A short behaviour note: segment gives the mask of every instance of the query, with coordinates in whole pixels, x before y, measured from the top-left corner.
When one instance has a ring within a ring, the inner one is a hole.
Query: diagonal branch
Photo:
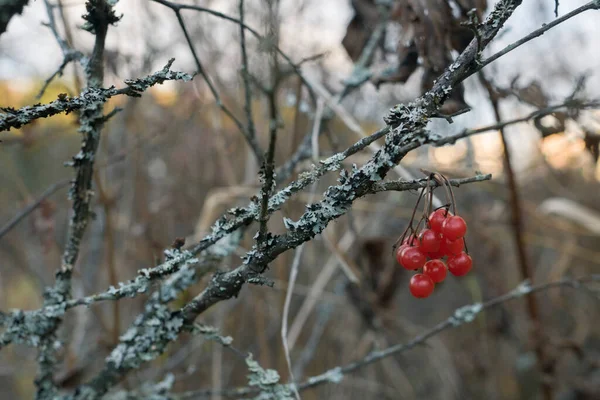
[[[556,288],[563,287],[578,289],[582,288],[590,290],[587,285],[596,282],[600,282],[600,275],[591,275],[578,278],[567,278],[535,285],[531,285],[528,281],[524,281],[514,289],[505,294],[481,303],[476,303],[458,308],[445,320],[407,342],[393,345],[381,350],[373,351],[363,358],[347,364],[330,369],[318,375],[309,378],[296,386],[301,391],[331,383],[338,384],[344,379],[345,375],[356,371],[364,367],[389,357],[403,353],[427,342],[427,340],[443,332],[475,321],[477,316],[487,310],[510,301],[528,297],[535,293],[541,292]],[[194,399],[217,395],[234,398],[256,394],[258,389],[250,387],[235,388],[217,391],[208,389],[172,394],[166,397],[170,400]]]
[[[482,61],[481,61],[479,69],[481,69],[485,66],[493,62],[504,55],[512,51],[531,40],[541,36],[546,32],[558,25],[575,16],[589,10],[600,10],[600,0],[593,0],[588,3],[568,13],[561,17],[556,19],[549,23],[541,25],[543,26],[528,35],[509,45],[500,51]]]
[[[269,238],[269,246],[260,249],[255,246],[244,256],[244,264],[231,271],[216,276],[203,291],[184,307],[182,311],[186,322],[191,322],[200,314],[218,302],[237,295],[245,282],[259,278],[256,272],[261,270],[283,252],[296,247],[320,234],[330,222],[345,214],[355,200],[368,193],[372,185],[383,179],[390,170],[411,150],[432,140],[424,129],[432,115],[437,112],[452,90],[452,86],[464,80],[474,72],[477,66],[478,42],[473,40],[453,65],[444,72],[430,91],[415,101],[407,105],[399,105],[392,108],[385,120],[393,129],[387,134],[385,145],[361,168],[340,175],[340,185],[328,187],[321,202],[307,206],[307,210],[298,221],[283,220],[288,233]],[[521,1],[517,0],[501,0],[481,26],[479,45],[485,47],[494,37]]]
[[[70,182],[67,180],[63,180],[52,185],[42,193],[42,195],[32,203],[27,206],[16,215],[8,222],[0,228],[0,239],[5,235],[11,230],[24,218],[32,212],[47,198],[59,190],[67,186]]]

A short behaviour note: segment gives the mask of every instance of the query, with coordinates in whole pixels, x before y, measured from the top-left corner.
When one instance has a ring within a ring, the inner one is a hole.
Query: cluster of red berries
[[[411,278],[409,287],[412,295],[417,298],[425,298],[431,295],[436,284],[445,281],[448,271],[455,276],[464,276],[472,269],[472,260],[465,250],[465,236],[467,229],[467,224],[463,218],[450,212],[446,206],[429,213],[429,217],[424,217],[426,227],[419,232],[415,231],[407,237],[403,239],[401,244],[396,250],[396,259],[401,266],[408,270],[423,270]]]

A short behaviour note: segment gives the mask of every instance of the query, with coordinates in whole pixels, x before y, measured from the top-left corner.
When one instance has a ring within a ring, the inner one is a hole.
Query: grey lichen
[[[474,304],[465,306],[460,308],[456,310],[453,316],[449,319],[450,323],[454,326],[458,326],[464,323],[469,323],[473,321],[477,315],[483,308],[481,303],[476,303]]]
[[[307,384],[311,386],[318,382],[328,381],[334,383],[339,383],[343,380],[344,376],[341,367],[337,367],[332,369],[331,369],[320,375],[312,377],[308,379]]]
[[[260,389],[260,393],[253,399],[260,400],[264,400],[268,399],[277,400],[293,400],[294,398],[288,386],[279,383],[280,377],[277,371],[270,369],[263,369],[253,357],[250,353],[246,359],[246,364],[249,370],[248,381],[250,387],[256,387]]]
[[[233,338],[229,336],[222,336],[218,328],[211,326],[203,324],[194,324],[194,327],[192,329],[192,333],[196,334],[200,334],[204,336],[207,340],[213,340],[219,343],[224,346],[230,346],[233,342]]]

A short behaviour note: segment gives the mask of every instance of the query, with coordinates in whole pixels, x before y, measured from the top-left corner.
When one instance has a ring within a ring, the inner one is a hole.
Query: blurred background
[[[467,243],[474,261],[473,273],[463,278],[449,278],[426,300],[413,299],[408,290],[409,273],[397,270],[391,247],[407,226],[418,194],[414,192],[382,193],[355,201],[352,210],[305,247],[289,315],[291,358],[297,382],[360,358],[372,350],[407,341],[451,315],[459,306],[496,297],[513,289],[523,280],[519,267],[500,132],[492,131],[440,148],[423,147],[407,155],[401,165],[415,177],[421,168],[436,170],[452,178],[492,172],[493,180],[455,189],[459,210],[469,224]],[[210,225],[229,208],[246,204],[259,188],[256,160],[234,123],[222,113],[204,80],[199,75],[191,82],[159,85],[138,99],[121,97],[110,100],[105,109],[122,108],[105,127],[96,160],[94,218],[87,231],[74,278],[74,298],[95,293],[135,276],[137,270],[158,264],[175,237],[186,237],[189,245],[209,232]],[[572,288],[549,290],[536,295],[540,307],[538,339],[530,338],[532,323],[523,300],[511,301],[481,314],[473,323],[434,336],[422,346],[356,371],[337,385],[326,385],[301,393],[304,399],[540,399],[540,380],[550,380],[556,399],[600,399],[600,331],[598,299]],[[505,133],[521,200],[524,245],[535,283],[600,272],[599,111],[558,114],[506,127]],[[62,165],[80,150],[77,115],[55,116],[0,135],[0,227],[51,188],[57,189],[14,229],[0,237],[0,310],[41,307],[43,288],[52,283],[64,246],[70,205],[65,184],[74,171]],[[371,78],[343,99],[338,112],[326,113],[318,146],[321,160],[385,125],[382,118],[391,106],[417,98],[459,50],[449,43],[460,35],[437,27],[466,21],[462,10],[474,7],[483,15],[494,1],[395,0],[384,23],[385,32],[366,67]],[[591,11],[575,17],[485,68],[486,76],[502,94],[499,111],[504,120],[522,117],[537,109],[560,103],[576,89],[579,98],[596,99],[600,96],[598,11]],[[282,0],[275,3],[278,46],[296,62],[310,81],[333,96],[344,89],[376,24],[381,22],[375,0]],[[62,62],[62,52],[49,27],[45,1],[30,2],[0,36],[0,107],[16,107],[55,100],[59,93],[77,94],[84,84],[84,72],[73,64],[38,97],[41,88]],[[157,71],[175,56],[174,70],[193,72],[197,69],[174,12],[161,4],[140,0],[120,1],[115,8],[124,18],[108,31],[105,87]],[[220,303],[199,318],[233,338],[235,348],[252,353],[264,368],[276,369],[286,382],[288,375],[280,334],[284,300],[293,252],[283,253],[266,274],[276,281],[273,289],[246,285],[238,298]],[[142,307],[145,296],[69,311],[60,333],[67,343],[56,379],[67,390],[92,377]],[[122,388],[135,388],[144,382],[161,380],[169,371],[175,375],[174,391],[245,386],[247,370],[242,357],[200,337],[185,336],[161,357],[124,378]],[[203,12],[182,11],[197,53],[224,103],[243,121],[244,111],[239,26]],[[318,107],[306,87],[281,59],[282,72],[276,98],[281,122],[275,159],[278,166],[289,160],[313,126]],[[451,100],[457,109],[470,105],[471,111],[454,118],[453,124],[437,119],[428,127],[441,136],[496,123],[488,93],[477,77],[471,77]],[[14,345],[0,351],[0,399],[30,398],[34,395],[35,350]],[[252,103],[259,144],[267,148],[269,112],[267,99],[258,88],[270,79],[268,57],[262,42],[248,34],[249,72],[256,81]],[[488,56],[554,18],[554,1],[531,0],[522,5],[486,52]],[[59,34],[84,54],[91,50],[93,36],[79,28],[86,7],[83,0],[50,1]],[[270,227],[274,233],[284,232],[283,217],[299,218],[310,198],[308,191],[295,197],[270,219]],[[246,1],[246,24],[266,35],[268,1]],[[199,5],[238,18],[237,0],[180,2]],[[247,230],[238,250],[220,265],[232,269],[252,244],[256,225]],[[540,375],[533,349],[536,340],[544,344],[551,365]],[[338,179],[335,173],[323,177],[315,191],[316,198]],[[373,154],[367,149],[346,160],[345,167],[363,163]],[[581,5],[584,1],[562,0],[559,16]],[[362,279],[359,286],[349,285],[342,263]],[[183,304],[206,286],[201,282],[178,300]],[[307,159],[297,165],[288,182],[313,163]],[[406,16],[415,14],[428,23],[420,25]]]

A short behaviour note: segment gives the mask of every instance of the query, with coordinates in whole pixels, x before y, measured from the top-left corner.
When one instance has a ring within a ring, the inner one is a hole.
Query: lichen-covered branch
[[[105,121],[103,114],[104,102],[95,102],[81,110],[79,117],[80,126],[79,131],[83,137],[80,151],[73,159],[73,166],[77,172],[69,192],[69,197],[73,201],[66,242],[60,267],[56,273],[55,287],[48,288],[44,294],[44,306],[50,306],[62,303],[71,296],[71,278],[74,265],[78,257],[81,242],[88,223],[92,193],[91,187],[94,161],[100,138],[100,133]],[[114,14],[113,3],[105,0],[91,0],[86,3],[87,14],[82,17],[87,21],[83,28],[96,35],[91,57],[85,67],[89,89],[97,89],[102,86],[104,75],[104,54],[105,40],[109,25],[116,23],[120,19]],[[48,328],[40,338],[38,357],[38,373],[35,382],[37,388],[36,399],[50,399],[55,397],[57,389],[53,379],[54,369],[57,361],[55,354],[58,347],[56,343],[56,330],[61,322],[60,318],[48,318],[47,322]]]
[[[287,234],[269,237],[267,247],[259,249],[255,246],[244,258],[244,264],[231,271],[215,276],[206,289],[197,296],[182,309],[186,322],[192,322],[197,316],[219,301],[236,296],[245,282],[257,279],[260,271],[280,254],[290,249],[294,248],[320,234],[330,222],[345,214],[355,200],[367,194],[372,186],[383,179],[389,170],[395,166],[409,151],[418,146],[440,138],[427,133],[425,129],[430,117],[437,112],[456,84],[470,76],[476,69],[479,56],[478,51],[486,47],[521,2],[517,0],[503,0],[498,2],[492,12],[480,27],[480,41],[473,40],[470,44],[447,69],[428,92],[413,102],[393,107],[384,121],[393,129],[386,135],[385,145],[362,168],[355,168],[350,172],[342,171],[339,180],[340,184],[329,188],[325,193],[322,201],[307,206],[306,211],[298,221],[284,219]]]
[[[377,183],[371,186],[370,193],[375,193],[387,191],[403,191],[420,189],[425,187],[429,184],[430,187],[438,187],[439,183],[436,180],[420,179],[419,180],[407,181],[400,180]],[[492,174],[480,174],[472,177],[456,179],[450,179],[449,184],[458,188],[461,185],[470,183],[483,182],[492,178]]]
[[[152,288],[154,283],[177,272],[194,258],[187,250],[175,253],[169,252],[165,262],[155,267],[140,270],[136,277],[115,287],[111,286],[106,291],[81,298],[67,300],[60,303],[46,306],[38,310],[26,311],[19,310],[6,313],[0,324],[6,328],[0,337],[0,349],[13,342],[27,344],[34,347],[38,346],[40,339],[45,333],[43,327],[48,324],[48,320],[61,317],[70,309],[80,306],[90,306],[101,301],[117,301],[123,298],[132,298],[147,292]],[[197,262],[196,269],[204,274],[210,270],[215,260],[209,257]]]
[[[344,151],[336,154],[320,162],[318,166],[313,166],[312,170],[301,174],[298,179],[276,193],[270,198],[269,203],[268,212],[272,213],[278,210],[295,194],[301,191],[316,181],[328,172],[338,170],[341,166],[342,161],[360,151],[375,141],[383,137],[390,131],[389,127],[385,127],[374,133],[370,136],[361,139]],[[256,202],[252,202],[245,207],[240,207],[231,209],[223,216],[216,221],[211,228],[212,233],[204,238],[197,244],[190,249],[191,253],[195,255],[207,249],[219,240],[243,226],[250,224],[257,219],[259,207]]]
[[[261,247],[265,246],[268,239],[267,223],[269,219],[269,198],[274,188],[275,180],[275,166],[274,162],[277,138],[277,133],[280,125],[277,107],[277,95],[280,78],[279,68],[277,54],[274,48],[278,42],[278,30],[277,26],[275,4],[271,2],[269,4],[269,24],[268,33],[270,41],[274,46],[269,49],[270,73],[270,86],[267,92],[267,97],[269,112],[269,143],[268,148],[263,160],[260,176],[262,184],[260,194],[259,229],[256,240],[257,246]]]
[[[198,333],[204,333],[201,326],[193,324],[186,324],[180,312],[169,310],[168,303],[176,298],[181,293],[195,283],[207,272],[208,268],[199,269],[196,265],[204,265],[208,263],[216,264],[220,259],[232,253],[237,246],[241,235],[230,235],[220,243],[209,250],[199,259],[190,256],[188,252],[175,249],[164,251],[168,262],[176,259],[177,271],[170,275],[150,297],[144,307],[144,311],[135,320],[131,327],[120,337],[120,341],[107,358],[104,367],[97,376],[77,388],[73,394],[63,398],[70,400],[88,400],[100,398],[112,387],[129,371],[138,367],[143,363],[151,360],[161,355],[169,344],[178,338],[179,333],[185,330]],[[224,339],[223,345],[229,340]]]
[[[190,81],[193,77],[186,73],[173,71],[169,70],[174,60],[172,58],[163,69],[155,73],[144,78],[125,80],[124,83],[128,86],[118,89],[114,87],[106,88],[89,87],[83,90],[81,96],[69,97],[65,95],[60,95],[58,99],[46,104],[38,104],[17,109],[6,107],[0,108],[0,131],[6,131],[12,128],[19,128],[40,118],[45,118],[64,113],[68,114],[75,111],[86,110],[92,110],[100,104],[104,104],[109,98],[119,95],[125,95],[133,97],[140,97],[142,92],[155,85],[160,84],[168,80],[175,80]]]

